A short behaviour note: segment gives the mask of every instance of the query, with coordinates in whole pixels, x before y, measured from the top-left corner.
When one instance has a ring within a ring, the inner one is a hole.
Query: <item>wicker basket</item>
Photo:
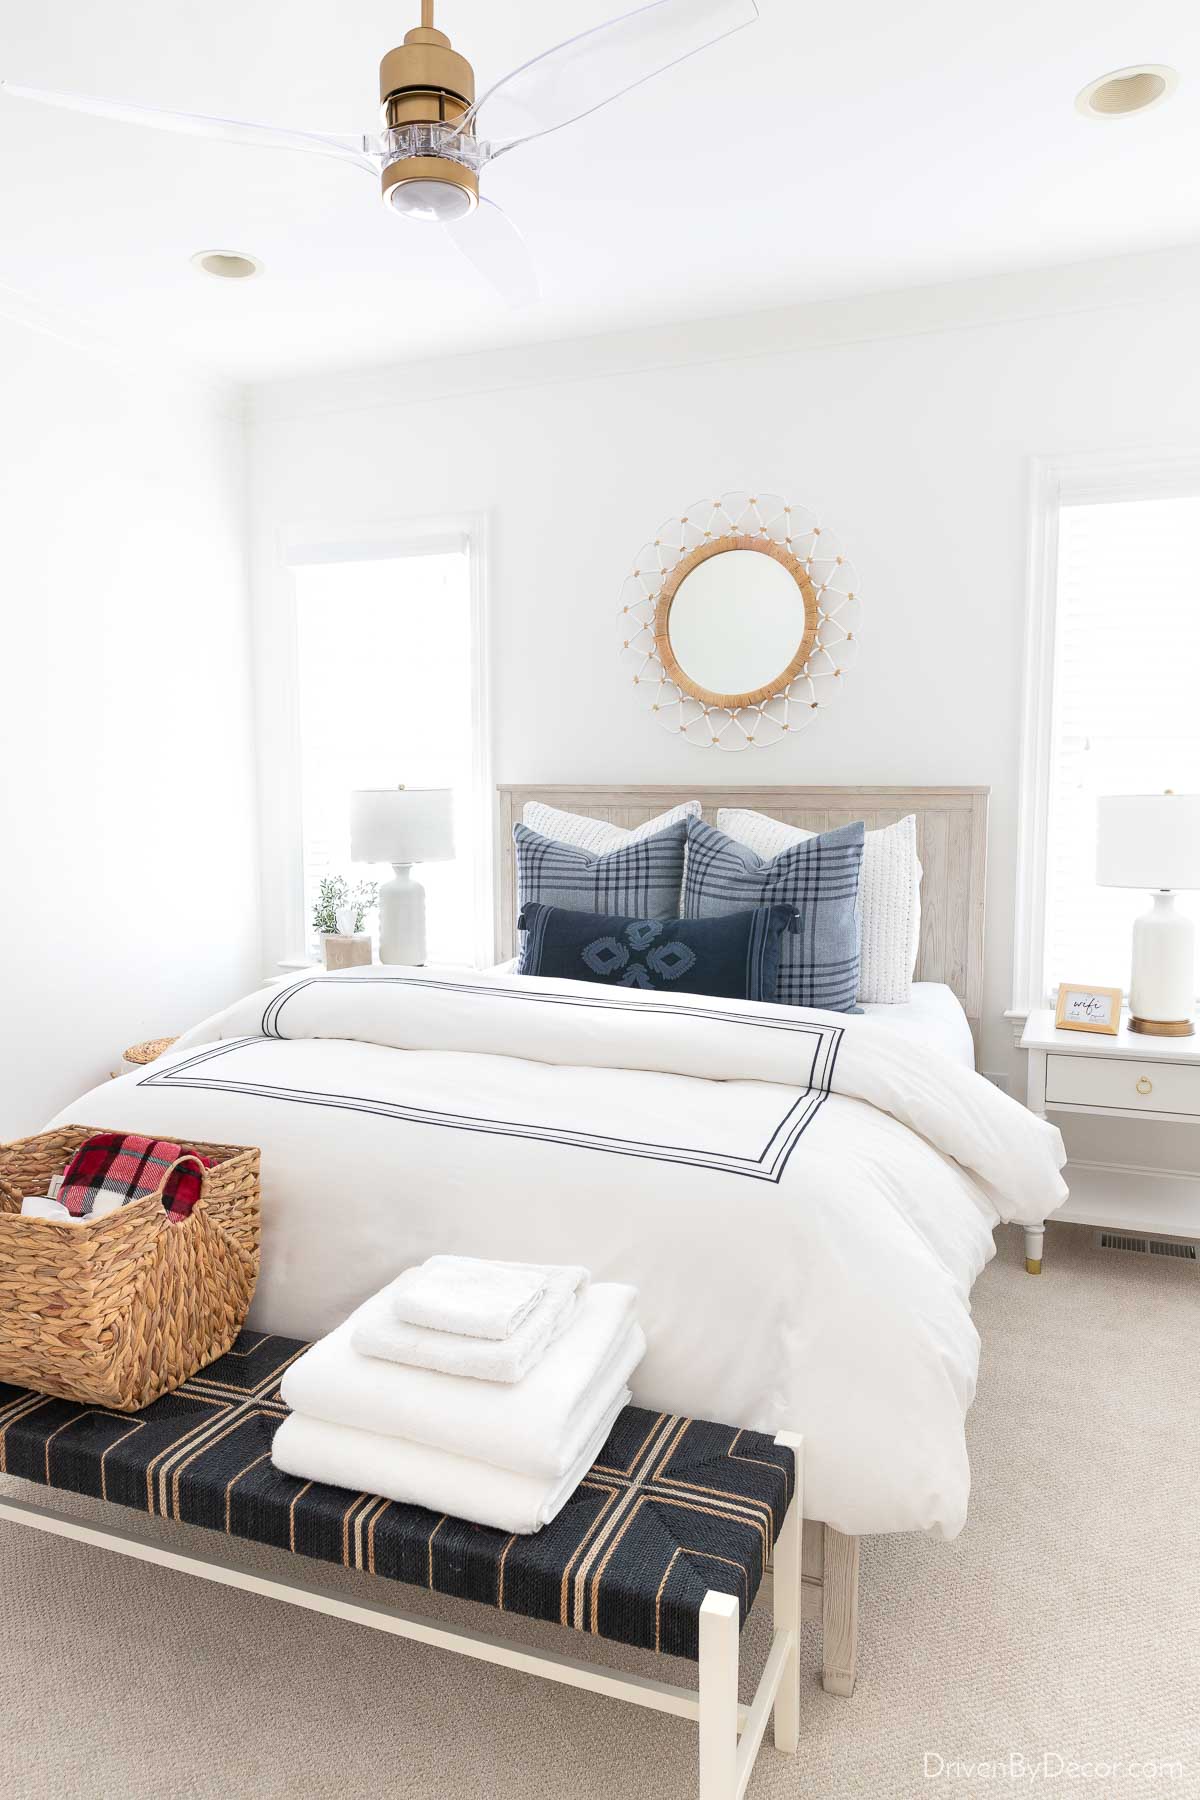
[[[144,1198],[82,1226],[20,1216],[22,1196],[45,1191],[50,1181],[95,1129],[70,1126],[0,1146],[0,1382],[123,1411],[137,1411],[228,1350],[245,1320],[259,1269],[259,1150],[203,1143],[185,1145],[213,1159],[203,1176],[201,1195],[188,1218],[172,1223],[157,1195]]]

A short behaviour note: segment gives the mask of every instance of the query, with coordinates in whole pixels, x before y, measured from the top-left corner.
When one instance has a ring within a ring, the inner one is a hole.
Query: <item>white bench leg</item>
[[[1035,1275],[1042,1273],[1043,1246],[1045,1233],[1044,1226],[1036,1228],[1025,1228],[1025,1265],[1027,1273]]]
[[[699,1618],[699,1800],[737,1800],[739,1626],[739,1601],[731,1596],[710,1590],[702,1603]]]

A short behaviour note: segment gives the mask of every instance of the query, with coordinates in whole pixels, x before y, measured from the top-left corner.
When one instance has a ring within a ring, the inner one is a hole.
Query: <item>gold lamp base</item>
[[[1129,1029],[1134,1032],[1146,1035],[1175,1038],[1186,1037],[1195,1033],[1195,1022],[1191,1019],[1169,1021],[1149,1020],[1131,1016],[1129,1020]]]

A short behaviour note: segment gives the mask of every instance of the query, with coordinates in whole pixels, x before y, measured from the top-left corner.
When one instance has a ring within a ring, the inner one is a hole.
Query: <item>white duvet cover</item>
[[[975,1049],[969,1022],[960,1001],[948,986],[940,983],[913,982],[909,1001],[891,1004],[865,1003],[863,1009],[867,1016],[908,1038],[917,1049],[931,1048],[972,1070],[975,1066]]]
[[[864,1003],[862,1010],[921,1048],[930,1047],[971,1069],[975,1068],[975,1049],[969,1021],[961,1003],[950,987],[942,983],[913,982],[909,1001],[897,1003]],[[513,974],[517,967],[515,957],[495,966],[492,973]]]
[[[969,1288],[991,1254],[997,1220],[1038,1223],[1063,1200],[1061,1136],[960,1063],[914,1045],[873,1018],[494,974],[372,968],[299,978],[252,995],[195,1029],[149,1071],[104,1084],[64,1111],[59,1120],[262,1147],[263,1266],[249,1322],[259,1329],[308,1338],[327,1332],[401,1269],[436,1252],[587,1265],[597,1280],[633,1282],[649,1349],[631,1384],[638,1404],[769,1430],[796,1428],[806,1435],[806,1513],[850,1534],[929,1528],[953,1536],[963,1525],[970,1485],[962,1422],[973,1395],[980,1344],[969,1314]]]

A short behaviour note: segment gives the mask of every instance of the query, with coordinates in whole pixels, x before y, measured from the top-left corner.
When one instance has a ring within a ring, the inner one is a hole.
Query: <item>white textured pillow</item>
[[[676,823],[701,814],[701,802],[691,800],[633,828],[626,828],[607,821],[564,811],[536,802],[528,802],[523,809],[523,824],[547,838],[601,855],[651,836]]]
[[[910,815],[888,826],[866,832],[859,892],[861,928],[861,952],[858,1000],[865,1003],[901,1004],[909,1001],[919,942],[921,868],[916,852],[916,816]],[[792,845],[817,834],[747,809],[720,809],[717,815],[718,828],[766,860]]]

